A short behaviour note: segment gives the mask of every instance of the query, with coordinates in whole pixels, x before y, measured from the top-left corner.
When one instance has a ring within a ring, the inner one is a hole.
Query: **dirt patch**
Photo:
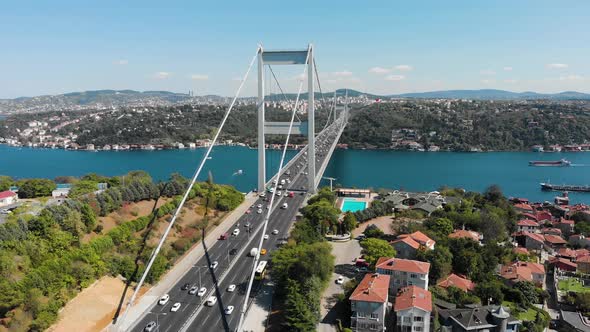
[[[68,302],[64,308],[60,311],[58,322],[47,330],[51,332],[62,332],[78,331],[97,332],[101,331],[110,323],[119,303],[121,295],[125,287],[125,283],[119,279],[112,277],[103,277],[89,287],[80,292],[75,298]],[[143,295],[148,289],[144,287],[139,293],[139,296]],[[126,303],[133,292],[128,290]]]
[[[98,217],[98,224],[103,226],[102,234],[104,234],[118,225],[126,221],[132,220],[140,217],[149,215],[153,209],[155,200],[146,200],[133,203],[127,203],[117,210],[104,217]],[[85,243],[100,235],[92,232],[83,236],[82,243]],[[157,206],[159,207],[168,202],[171,198],[159,198]]]
[[[386,234],[392,234],[391,224],[396,219],[392,216],[382,216],[367,221],[361,224],[357,228],[352,231],[353,237],[357,236],[364,232],[369,225],[374,224]]]

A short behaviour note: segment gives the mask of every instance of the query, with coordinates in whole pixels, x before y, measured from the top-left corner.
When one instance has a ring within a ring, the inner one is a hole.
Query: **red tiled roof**
[[[562,233],[561,229],[557,228],[544,228],[543,230],[542,228],[542,233],[546,234],[547,233],[556,233],[561,235]]]
[[[473,231],[465,230],[457,230],[450,234],[449,233],[449,238],[468,238],[478,242],[480,237],[479,233]]]
[[[471,291],[476,288],[475,287],[475,283],[468,279],[452,273],[445,279],[440,281],[437,285],[438,286],[445,288],[452,286],[459,288],[466,292]]]
[[[538,242],[539,242],[543,243],[545,239],[544,239],[543,235],[535,233],[527,232],[523,232],[522,235],[526,236]]]
[[[533,214],[529,213],[521,213],[521,215],[529,219],[537,221],[537,216]]]
[[[430,263],[426,262],[405,259],[395,258],[380,257],[377,262],[375,266],[376,269],[410,272],[415,273],[428,274],[430,266]]]
[[[11,191],[4,191],[0,192],[0,199],[16,196],[17,194]]]
[[[555,257],[555,258],[549,260],[550,264],[553,264],[560,263],[569,267],[575,269],[577,268],[577,264],[570,261],[570,260],[562,258]]]
[[[519,254],[529,254],[528,249],[521,247],[515,247],[514,249],[513,247],[513,252]]]
[[[523,219],[517,222],[518,227],[519,226],[527,226],[538,227],[539,225],[536,221],[527,219]]]
[[[435,244],[435,241],[431,239],[426,235],[420,231],[416,231],[416,232],[409,234],[403,234],[399,236],[399,238],[403,238],[410,237],[414,240],[423,245],[428,246],[431,244]]]
[[[402,242],[415,249],[417,249],[420,247],[420,243],[411,238],[406,236],[407,237],[402,237],[390,242],[391,245]]]
[[[590,251],[586,249],[577,249],[579,250],[575,250],[576,258],[577,260],[582,257],[589,256],[590,256]]]
[[[566,244],[567,242],[562,238],[560,236],[552,235],[548,234],[550,235],[545,235],[545,241],[546,241],[552,244]]]
[[[508,265],[503,265],[501,268],[500,274],[503,278],[511,280],[524,281],[533,281],[533,277],[532,274],[545,274],[545,267],[541,264],[529,262],[522,262],[518,261]]]
[[[576,260],[577,263],[590,263],[590,256],[584,256]]]
[[[518,204],[514,204],[514,208],[522,210],[532,211],[533,210],[531,206],[531,205],[523,203],[516,203]]]
[[[427,312],[432,312],[432,297],[430,292],[419,287],[415,286],[409,286],[400,290],[396,298],[395,302],[394,311],[399,311],[408,309],[413,308],[419,308]]]
[[[349,300],[371,302],[385,303],[388,299],[388,291],[390,279],[390,275],[385,275],[374,273],[367,273],[357,287],[350,296]]]
[[[551,214],[552,213],[550,213],[546,211],[541,211],[536,213],[536,218],[539,222],[543,220],[550,220],[553,218]]]
[[[572,258],[576,257],[576,252],[573,250],[569,248],[560,248],[558,251],[558,255],[563,257],[567,257]]]
[[[574,220],[570,220],[562,218],[560,218],[560,222],[561,224],[565,224],[574,225],[575,223],[575,221]]]

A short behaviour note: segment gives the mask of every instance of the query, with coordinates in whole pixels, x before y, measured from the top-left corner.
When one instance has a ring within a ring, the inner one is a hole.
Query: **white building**
[[[18,195],[15,193],[11,191],[3,191],[1,192],[0,193],[0,207],[6,206],[17,203],[18,199]]]
[[[432,297],[430,291],[414,286],[411,286],[401,289],[395,301],[394,310],[396,314],[396,332],[429,332],[430,328],[430,320],[432,309]]]
[[[428,277],[430,265],[431,263],[404,259],[380,257],[375,266],[377,273],[391,276],[389,289],[389,293],[392,295],[396,295],[399,289],[409,286],[416,286],[426,290],[428,289]]]
[[[388,289],[390,278],[388,275],[381,275],[377,273],[367,273],[364,277],[350,297],[352,314],[351,317],[351,327],[353,331],[384,331],[386,315],[388,307]]]

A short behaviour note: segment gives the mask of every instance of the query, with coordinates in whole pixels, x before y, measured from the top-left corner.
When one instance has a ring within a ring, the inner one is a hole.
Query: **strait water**
[[[558,193],[541,191],[539,183],[548,181],[557,184],[590,184],[590,153],[487,152],[483,153],[372,151],[368,150],[336,150],[324,176],[337,178],[336,183],[344,186],[363,188],[387,188],[417,191],[433,191],[444,185],[482,192],[490,184],[498,184],[507,196],[525,197],[535,201],[551,201]],[[156,180],[166,180],[171,173],[177,172],[187,177],[191,177],[206,149],[149,151],[104,151],[96,152],[22,148],[0,145],[0,174],[20,178],[42,177],[51,179],[63,175],[78,176],[93,172],[109,176],[124,174],[132,170],[145,170]],[[243,192],[251,190],[256,184],[257,151],[243,147],[218,146],[214,148],[200,179],[204,180],[211,169],[215,182],[233,185]],[[557,160],[562,158],[570,160],[573,165],[569,167],[529,167],[528,160]],[[279,165],[280,151],[267,151],[267,169],[275,173]],[[570,193],[572,203],[590,203],[590,193]],[[289,158],[295,155],[296,151],[288,151]],[[242,174],[237,173],[241,168]]]

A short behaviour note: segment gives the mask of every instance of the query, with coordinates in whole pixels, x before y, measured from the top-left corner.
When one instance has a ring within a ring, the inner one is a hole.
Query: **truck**
[[[255,257],[257,255],[258,251],[259,250],[255,247],[253,247],[250,251],[250,256]]]

